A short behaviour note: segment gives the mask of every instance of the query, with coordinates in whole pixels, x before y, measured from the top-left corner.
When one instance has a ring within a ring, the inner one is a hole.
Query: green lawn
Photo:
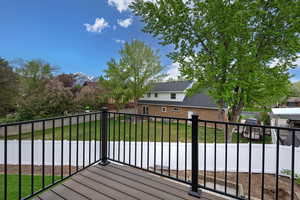
[[[19,191],[19,175],[10,174],[6,176],[8,181],[7,192],[8,198],[6,199],[18,199]],[[31,176],[29,175],[23,175],[21,176],[22,188],[21,186],[22,192],[22,197],[25,197],[31,194]],[[42,176],[35,175],[34,178],[34,191],[37,191],[41,189],[42,180]],[[4,175],[0,173],[0,200],[4,199]],[[46,186],[52,183],[52,176],[45,176],[45,186]],[[60,177],[55,176],[55,180],[59,180]]]
[[[108,128],[109,132],[109,140],[124,140],[124,136],[126,141],[135,141],[135,140],[139,141],[143,140],[144,141],[148,141],[148,121],[144,120],[143,122],[139,121],[136,123],[132,122],[131,124],[128,120],[124,121],[123,118],[117,119],[116,120],[110,119]],[[179,122],[177,126],[177,121],[172,120],[169,125],[169,120],[165,120],[164,123],[157,121],[156,124],[152,121],[149,122],[149,140],[152,141],[156,140],[158,142],[162,141],[169,142],[169,132],[170,134],[170,142],[177,142],[177,129],[178,131],[178,140],[181,142],[185,142],[185,131],[187,127],[187,141],[190,142],[191,140],[191,125],[183,123]],[[77,126],[78,125],[67,126],[69,125],[64,126],[63,131],[63,139],[68,140],[76,140],[78,135],[79,140],[92,140],[96,137],[97,140],[99,140],[100,134],[100,120],[95,122],[86,122],[85,124],[81,123]],[[214,128],[206,127],[206,143],[213,143],[215,140],[215,132]],[[224,143],[224,134],[222,129],[217,129],[216,134],[216,139],[217,143]],[[62,140],[62,128],[54,128],[55,140]],[[50,128],[45,130],[45,140],[52,140],[53,136],[53,129]],[[199,126],[199,142],[204,142],[204,135],[205,131],[203,126]],[[42,139],[42,131],[34,131],[34,139]],[[22,139],[31,139],[31,133],[22,133]],[[240,138],[240,142],[248,142],[248,139],[244,138]],[[18,139],[18,136],[9,136],[8,139]],[[236,142],[236,134],[233,134],[233,142]],[[271,139],[266,137],[268,143]],[[70,135],[70,130],[71,132],[71,138]]]

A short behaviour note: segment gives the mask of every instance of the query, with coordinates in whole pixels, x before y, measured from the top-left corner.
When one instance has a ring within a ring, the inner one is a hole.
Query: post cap
[[[101,109],[102,113],[104,111],[108,111],[108,108],[106,107],[102,107]]]

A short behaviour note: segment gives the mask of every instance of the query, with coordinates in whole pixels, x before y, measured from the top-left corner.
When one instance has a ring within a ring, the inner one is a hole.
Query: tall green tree
[[[99,82],[101,86],[105,88],[105,91],[103,97],[107,102],[108,100],[109,99],[113,99],[114,103],[116,106],[117,110],[119,110],[124,107],[124,106],[130,99],[129,91],[128,82],[130,76],[129,73],[120,63],[113,59],[106,64],[108,65],[108,69],[104,71],[105,75],[100,77]]]
[[[50,64],[40,60],[30,60],[32,61],[27,61],[19,63],[20,66],[18,67],[17,71],[19,75],[20,83],[21,87],[20,88],[21,97],[18,102],[19,105],[18,112],[20,120],[32,119],[37,117],[41,117],[47,115],[45,111],[45,107],[47,104],[45,98],[45,94],[47,90],[48,92],[47,85],[54,76],[53,72],[57,69]]]
[[[181,74],[188,79],[197,81],[188,93],[192,94],[204,88],[208,88],[208,92],[216,101],[220,108],[228,106],[228,121],[236,122],[244,106],[250,107],[254,105],[269,106],[275,103],[281,97],[287,95],[290,86],[288,70],[294,67],[294,62],[300,50],[300,0],[275,0],[271,1],[259,0],[237,0],[233,1],[227,0],[159,0],[153,2],[137,0],[130,6],[136,15],[140,16],[145,24],[144,31],[158,37],[164,45],[172,45],[176,48],[169,56],[180,65]],[[228,134],[228,140],[231,141],[231,134]]]
[[[161,80],[165,76],[162,72],[164,68],[161,64],[159,55],[148,46],[142,42],[137,40],[135,40],[130,43],[125,43],[123,48],[120,51],[120,59],[117,63],[114,59],[108,64],[109,68],[106,72],[107,78],[112,78],[114,77],[119,80],[117,84],[114,82],[118,80],[114,80],[112,84],[122,85],[114,89],[117,94],[119,99],[123,99],[125,103],[132,99],[135,103],[137,109],[137,103],[138,99],[142,97],[146,93],[150,90],[154,82]]]
[[[10,66],[9,62],[4,59],[0,57],[0,116],[2,116],[16,109],[16,102],[18,95],[18,79],[17,75],[14,71],[12,66]]]

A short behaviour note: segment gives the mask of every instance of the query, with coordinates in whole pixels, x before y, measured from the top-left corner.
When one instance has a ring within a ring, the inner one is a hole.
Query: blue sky
[[[122,46],[122,42],[134,39],[138,39],[143,41],[154,49],[160,50],[162,61],[164,65],[170,65],[171,61],[165,56],[171,49],[167,47],[162,47],[152,36],[141,31],[143,24],[127,8],[128,1],[108,0],[78,0],[74,1],[68,0],[28,0],[24,1],[16,0],[2,0],[0,4],[1,9],[0,16],[0,56],[10,60],[18,58],[22,58],[27,60],[36,58],[44,60],[60,67],[60,71],[65,73],[82,72],[92,76],[96,76],[100,75],[101,71],[106,68],[106,63],[112,58],[118,58],[118,52]],[[98,17],[98,23],[95,22]]]
[[[171,62],[165,55],[172,50],[170,47],[162,47],[152,36],[142,32],[143,24],[128,10],[128,4],[133,0],[78,0],[74,1],[68,0],[28,0],[24,1],[16,0],[1,0],[0,5],[0,56],[10,60],[21,58],[26,60],[33,59],[42,59],[54,65],[60,67],[60,72],[68,73],[81,72],[91,76],[99,76],[106,67],[106,63],[112,58],[118,58],[118,53],[124,41],[130,41],[133,39],[138,39],[143,41],[154,49],[159,50],[164,65],[169,66],[171,74],[177,74],[176,65]],[[291,70],[295,76],[292,80],[300,80],[300,69]]]

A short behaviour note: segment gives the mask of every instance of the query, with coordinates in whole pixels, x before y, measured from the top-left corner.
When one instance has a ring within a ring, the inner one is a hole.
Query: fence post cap
[[[199,115],[194,114],[193,113],[192,118],[197,118],[198,120],[199,116]]]
[[[106,111],[107,113],[108,109],[107,107],[102,107],[101,109],[102,113],[104,111]]]

